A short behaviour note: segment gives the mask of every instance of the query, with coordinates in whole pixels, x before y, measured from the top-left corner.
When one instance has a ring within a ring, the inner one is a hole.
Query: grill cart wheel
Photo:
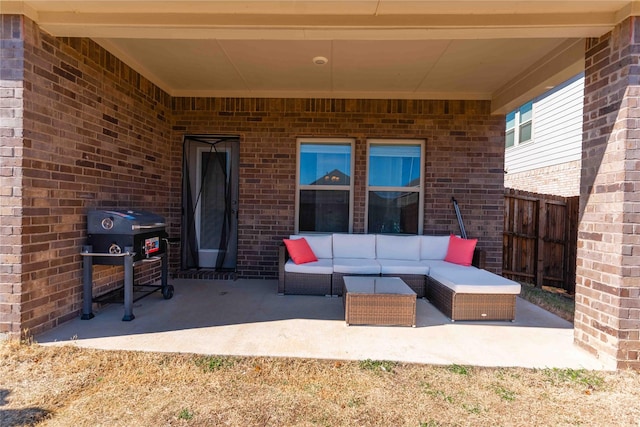
[[[164,299],[170,299],[173,297],[174,291],[174,286],[172,285],[167,285],[162,291],[162,292]]]

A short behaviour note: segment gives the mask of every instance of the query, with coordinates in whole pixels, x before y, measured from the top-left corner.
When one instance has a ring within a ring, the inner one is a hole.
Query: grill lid
[[[120,210],[91,210],[87,212],[87,230],[89,234],[136,234],[147,231],[158,230],[163,230],[166,225],[163,217],[148,211]]]

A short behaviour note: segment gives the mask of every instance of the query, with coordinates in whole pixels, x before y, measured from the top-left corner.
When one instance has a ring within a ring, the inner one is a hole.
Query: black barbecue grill
[[[128,210],[90,210],[87,214],[87,245],[83,247],[84,266],[83,301],[82,319],[90,319],[94,317],[92,313],[92,303],[101,300],[92,298],[92,264],[109,265],[124,265],[124,285],[122,289],[124,302],[124,315],[123,320],[127,321],[135,319],[132,310],[134,298],[133,268],[141,262],[161,261],[161,286],[144,285],[148,292],[143,292],[140,298],[160,289],[164,298],[169,299],[173,296],[174,288],[167,284],[168,268],[166,256],[169,239],[165,229],[166,224],[164,218],[151,212]]]

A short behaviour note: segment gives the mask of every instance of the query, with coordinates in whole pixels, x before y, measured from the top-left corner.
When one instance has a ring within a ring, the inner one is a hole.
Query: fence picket
[[[533,283],[537,286],[550,286],[562,288],[572,295],[575,290],[575,269],[577,245],[577,234],[579,201],[578,197],[564,197],[532,193],[511,189],[505,189],[505,212],[503,242],[503,275],[512,279]]]

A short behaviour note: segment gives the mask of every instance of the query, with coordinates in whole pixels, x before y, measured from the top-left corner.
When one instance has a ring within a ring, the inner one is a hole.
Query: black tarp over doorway
[[[192,135],[184,138],[183,152],[182,237],[182,250],[181,259],[182,267],[186,269],[196,269],[205,268],[220,271],[235,271],[237,256],[237,214],[238,150],[239,138],[235,136]]]

